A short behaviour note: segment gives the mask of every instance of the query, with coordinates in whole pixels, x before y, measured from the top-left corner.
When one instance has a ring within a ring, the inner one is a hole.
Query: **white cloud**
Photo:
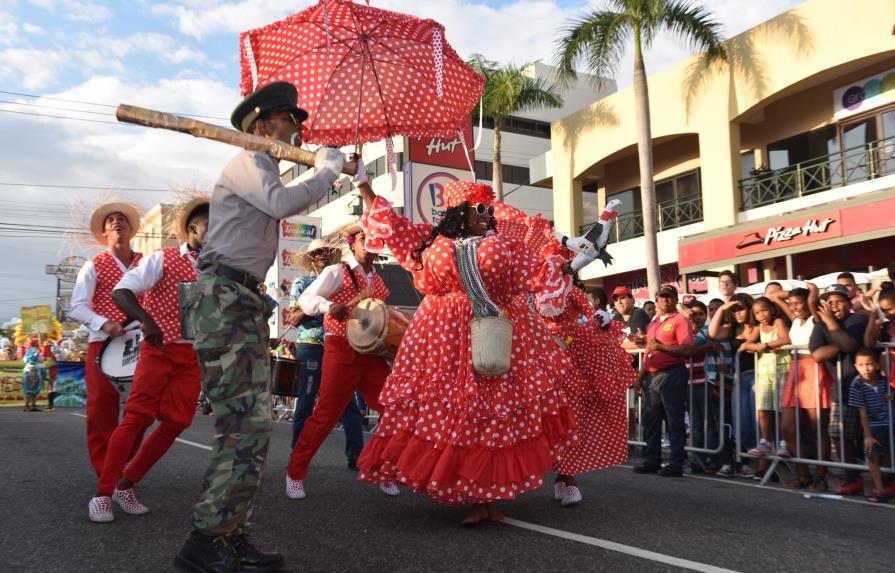
[[[78,0],[30,0],[31,4],[38,6],[54,14],[60,15],[66,19],[72,21],[93,23],[107,20],[112,17],[112,13],[109,8],[101,4],[95,2]]]
[[[32,24],[27,22],[22,23],[22,28],[25,33],[32,34],[42,34],[46,33],[45,29],[37,25]]]
[[[41,89],[54,83],[63,66],[70,61],[70,55],[63,50],[47,50],[10,48],[0,52],[0,61],[5,62],[0,68],[0,78],[6,79],[13,78],[29,89]]]

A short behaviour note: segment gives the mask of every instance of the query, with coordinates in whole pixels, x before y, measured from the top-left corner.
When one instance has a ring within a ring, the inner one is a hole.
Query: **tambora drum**
[[[281,357],[271,356],[271,393],[275,395],[297,397],[299,393],[301,365],[301,362],[291,359]]]
[[[121,403],[125,402],[130,391],[132,381],[140,353],[140,345],[143,339],[143,333],[136,324],[127,329],[124,334],[118,337],[106,339],[97,358],[97,363],[105,377],[114,385],[121,395]]]
[[[396,355],[398,347],[410,322],[410,317],[397,308],[388,307],[385,303],[377,299],[368,298],[359,302],[355,308],[350,313],[347,326],[347,338],[350,345],[358,352],[364,354]]]

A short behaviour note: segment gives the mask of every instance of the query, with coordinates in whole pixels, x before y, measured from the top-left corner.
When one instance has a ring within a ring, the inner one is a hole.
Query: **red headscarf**
[[[467,181],[453,181],[445,186],[443,193],[445,207],[449,208],[459,206],[466,202],[470,205],[483,204],[489,205],[493,202],[495,197],[492,187],[484,184]]]

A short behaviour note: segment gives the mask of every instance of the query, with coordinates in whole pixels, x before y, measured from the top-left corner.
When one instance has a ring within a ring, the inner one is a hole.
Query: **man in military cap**
[[[324,196],[341,172],[344,159],[339,150],[324,148],[317,152],[314,177],[287,189],[281,183],[276,159],[262,151],[242,151],[226,166],[214,188],[210,206],[209,228],[198,266],[200,273],[189,299],[189,317],[192,322],[204,391],[215,414],[216,442],[203,485],[204,490],[193,512],[193,529],[174,561],[181,571],[227,573],[238,569],[260,572],[278,571],[284,563],[280,553],[262,553],[249,540],[250,522],[271,431],[271,413],[268,318],[273,309],[258,293],[257,287],[276,258],[279,220],[296,214]],[[292,84],[276,81],[257,90],[236,107],[230,119],[235,127],[245,132],[299,146],[301,139],[301,124],[308,114],[296,106],[297,92]]]

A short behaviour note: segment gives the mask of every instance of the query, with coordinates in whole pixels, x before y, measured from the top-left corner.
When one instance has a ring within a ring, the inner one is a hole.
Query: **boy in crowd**
[[[891,492],[884,488],[881,466],[890,466],[892,458],[890,454],[892,444],[890,440],[895,412],[893,405],[894,396],[885,378],[880,372],[879,357],[877,351],[864,347],[855,354],[855,368],[858,372],[851,384],[849,394],[850,405],[859,411],[864,434],[864,450],[874,487],[867,499],[872,502],[886,503]],[[890,484],[889,490],[894,489]]]

